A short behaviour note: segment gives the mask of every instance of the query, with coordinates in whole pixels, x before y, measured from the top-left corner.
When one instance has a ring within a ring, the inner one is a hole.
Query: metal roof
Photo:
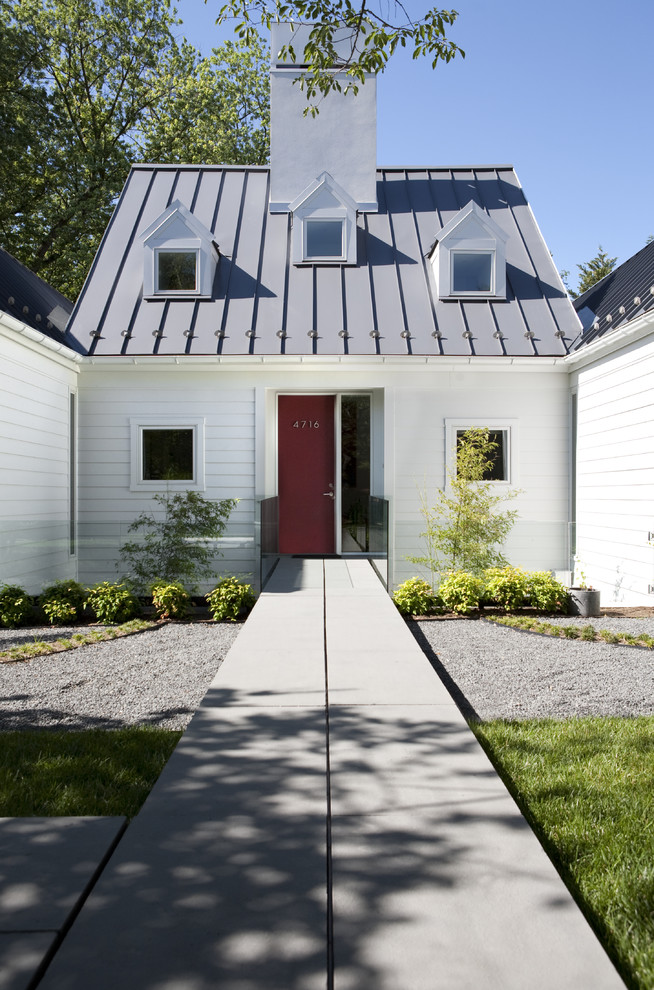
[[[357,265],[293,265],[290,261],[290,216],[269,213],[269,169],[262,167],[140,165],[132,169],[69,326],[94,355],[190,354],[195,355],[462,355],[563,356],[580,327],[514,171],[510,166],[377,170],[379,212],[359,214]],[[428,254],[441,228],[472,199],[507,233],[507,300],[439,300]],[[211,300],[143,299],[143,232],[175,200],[181,201],[212,233],[220,254]]]
[[[79,353],[84,353],[85,349],[72,334],[64,334],[65,329],[74,305],[64,296],[45,282],[6,251],[0,248],[0,309],[18,320],[58,342],[66,345]]]
[[[572,349],[576,350],[600,338],[649,311],[654,310],[654,242],[652,242],[575,299],[573,304],[582,322],[583,332],[574,343]]]

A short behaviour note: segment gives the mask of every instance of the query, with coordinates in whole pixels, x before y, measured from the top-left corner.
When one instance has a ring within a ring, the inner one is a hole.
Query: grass
[[[654,985],[654,717],[633,718],[584,718],[567,720],[499,721],[471,724],[473,729],[588,918],[625,981],[632,990],[650,990]]]
[[[159,623],[149,620],[135,619],[117,626],[110,626],[99,629],[94,629],[87,633],[75,633],[69,639],[63,638],[53,641],[47,642],[35,640],[31,643],[22,644],[0,652],[0,663],[25,661],[38,656],[60,652],[96,642],[102,642],[154,628]]]
[[[574,625],[558,625],[527,616],[506,615],[508,616],[488,616],[488,621],[524,631],[570,639],[579,639],[591,642],[602,641],[607,643],[628,645],[644,647],[650,649],[654,648],[654,638],[644,633],[637,636],[627,633],[614,633],[607,630],[596,630],[592,624],[588,624],[582,627]]]
[[[136,815],[183,733],[149,727],[130,727],[118,730],[60,731],[22,731],[0,732],[0,817],[125,815],[130,818]]]

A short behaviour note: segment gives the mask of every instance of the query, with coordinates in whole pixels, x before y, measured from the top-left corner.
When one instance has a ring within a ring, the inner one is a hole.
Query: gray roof
[[[582,322],[583,333],[574,344],[575,350],[597,340],[647,312],[654,310],[654,241],[645,247],[574,300],[574,306]]]
[[[0,309],[18,320],[58,342],[67,345],[79,353],[85,350],[74,337],[63,333],[73,308],[73,303],[44,281],[6,251],[0,248]]]
[[[290,216],[268,212],[269,169],[261,167],[136,166],[132,169],[69,326],[95,355],[191,354],[253,355],[505,355],[520,356],[564,355],[580,327],[513,169],[509,166],[377,170],[379,211],[358,216],[358,262],[355,266],[335,265],[294,266],[290,262]],[[142,299],[143,245],[138,236],[175,200],[181,201],[212,233],[221,250],[211,301]],[[507,300],[439,301],[428,255],[441,228],[472,199],[507,232]]]

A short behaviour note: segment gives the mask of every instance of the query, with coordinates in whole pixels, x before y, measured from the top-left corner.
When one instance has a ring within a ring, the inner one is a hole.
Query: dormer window
[[[429,255],[435,275],[438,288],[438,294],[441,299],[506,298],[506,254],[505,247],[508,236],[478,205],[471,201],[442,228]]]
[[[356,206],[349,196],[332,178],[328,173],[324,172],[311,184],[291,206],[293,222],[292,245],[292,259],[294,264],[356,264]]]
[[[168,248],[157,248],[155,252],[157,277],[156,278],[156,292],[197,292],[198,256],[198,250],[180,251]]]
[[[212,288],[218,257],[218,250],[211,233],[181,202],[176,201],[140,235],[144,245],[144,271],[143,275],[144,297],[152,299],[160,297],[173,298],[211,298]]]
[[[303,222],[304,232],[304,260],[344,260],[344,233],[345,223],[344,219],[336,218],[325,219],[305,218]]]

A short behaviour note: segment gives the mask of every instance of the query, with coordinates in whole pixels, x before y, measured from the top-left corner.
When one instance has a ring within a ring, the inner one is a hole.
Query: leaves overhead
[[[205,59],[189,44],[176,38],[179,22],[167,0],[0,0],[0,41],[4,53],[0,70],[0,127],[4,136],[0,167],[0,243],[26,265],[73,299],[78,293],[132,162],[145,159],[178,162],[256,164],[266,161],[268,144],[268,87],[267,55],[260,38],[224,45]]]
[[[333,91],[356,92],[368,74],[376,75],[383,72],[389,60],[399,48],[409,48],[413,58],[428,57],[435,68],[439,61],[449,62],[457,55],[465,56],[464,51],[446,37],[446,33],[459,14],[454,10],[428,9],[420,19],[412,19],[401,2],[384,3],[380,0],[376,5],[364,0],[356,6],[348,0],[227,0],[219,10],[218,23],[236,19],[236,34],[248,44],[259,24],[269,29],[273,23],[285,22],[312,25],[303,52],[295,52],[291,45],[282,48],[278,56],[283,60],[288,58],[304,67],[296,80],[306,93],[308,103],[305,113],[317,114],[319,99]]]

